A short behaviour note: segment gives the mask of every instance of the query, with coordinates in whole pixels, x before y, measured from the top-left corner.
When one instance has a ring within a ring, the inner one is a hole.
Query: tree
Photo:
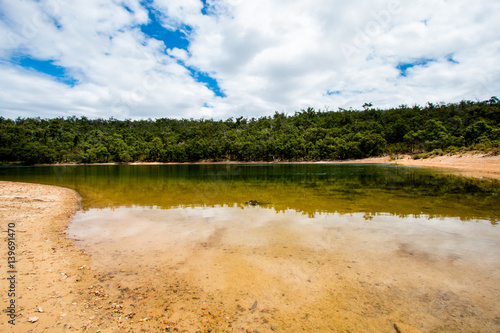
[[[273,115],[250,119],[239,117],[222,120],[169,119],[145,120],[90,119],[83,117],[56,118],[52,119],[28,118],[6,119],[0,116],[0,162],[21,162],[28,164],[66,162],[94,162],[163,161],[180,162],[206,160],[228,160],[251,161],[292,160],[345,159],[374,156],[393,151],[401,152],[428,151],[438,148],[443,149],[451,146],[486,147],[500,147],[500,101],[495,97],[481,102],[465,101],[455,104],[429,104],[425,107],[404,105],[384,110],[374,109],[372,103],[365,103],[362,111],[341,109],[337,111],[317,111],[310,107],[293,115],[277,112]]]
[[[466,142],[469,145],[477,143],[478,143],[480,137],[488,138],[490,134],[491,134],[493,129],[483,120],[479,120],[466,128],[464,135]]]

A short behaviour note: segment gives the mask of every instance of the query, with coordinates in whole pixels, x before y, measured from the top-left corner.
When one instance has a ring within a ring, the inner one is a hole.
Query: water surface
[[[403,217],[422,214],[433,217],[455,217],[462,220],[487,219],[494,225],[500,217],[498,205],[500,183],[447,175],[424,169],[387,165],[335,164],[280,165],[148,165],[144,166],[122,165],[0,168],[0,179],[58,185],[73,188],[81,194],[83,209],[141,206],[166,209],[180,207],[246,206],[246,201],[257,200],[260,206],[272,207],[278,211],[290,209],[312,216],[316,213],[366,213],[368,217],[373,214],[384,213]]]
[[[143,166],[78,166],[23,168],[0,168],[0,179],[70,186],[82,195],[82,210],[74,217],[68,233],[82,249],[92,254],[93,262],[121,298],[124,290],[148,289],[148,302],[134,303],[134,311],[148,318],[159,309],[169,308],[156,317],[160,322],[166,320],[187,330],[212,327],[221,330],[255,328],[261,331],[392,331],[394,323],[406,324],[424,331],[468,331],[497,332],[500,324],[497,311],[500,297],[500,232],[497,225],[500,214],[499,183],[453,176],[425,169],[383,165],[165,165]],[[250,309],[256,300],[259,307]]]

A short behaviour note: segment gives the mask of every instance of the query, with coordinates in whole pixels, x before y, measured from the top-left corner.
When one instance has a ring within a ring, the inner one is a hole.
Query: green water
[[[448,175],[433,170],[390,165],[342,164],[246,165],[130,165],[17,167],[0,167],[0,179],[58,185],[75,189],[82,197],[82,209],[75,214],[66,232],[76,246],[91,255],[91,267],[102,276],[109,303],[121,302],[140,318],[148,318],[159,327],[166,317],[156,318],[169,303],[176,307],[170,320],[195,332],[202,324],[207,311],[231,320],[237,328],[260,322],[259,331],[267,331],[270,325],[278,327],[283,323],[297,325],[287,331],[329,331],[334,327],[357,327],[353,331],[391,331],[395,322],[403,322],[427,332],[459,327],[467,331],[497,332],[500,276],[500,230],[497,225],[500,214],[500,183]],[[256,311],[240,311],[240,303],[249,307],[257,300],[260,308]],[[146,302],[137,302],[137,292],[146,286]],[[180,294],[181,286],[190,294]],[[269,317],[264,309],[273,309]]]
[[[139,207],[171,208],[204,207],[246,207],[249,200],[255,200],[263,208],[272,208],[277,212],[291,210],[313,217],[319,213],[334,213],[343,214],[364,213],[364,217],[368,220],[380,214],[388,214],[401,217],[414,216],[424,216],[432,218],[451,217],[464,221],[475,220],[486,220],[494,225],[498,222],[500,214],[500,183],[496,181],[485,181],[449,175],[426,169],[386,165],[336,164],[302,164],[254,165],[133,165],[16,167],[0,167],[0,180],[8,180],[65,186],[76,190],[82,197],[83,210],[98,208]]]

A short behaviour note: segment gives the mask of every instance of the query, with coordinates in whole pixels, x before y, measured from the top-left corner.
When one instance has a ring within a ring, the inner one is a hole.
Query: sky
[[[377,108],[459,102],[463,100],[485,100],[500,94],[500,0],[357,0],[351,1],[329,0],[48,0],[0,0],[0,116],[12,119],[19,117],[76,117],[130,119],[166,118],[223,119],[242,116],[250,118],[272,115],[276,112],[291,114],[310,106],[318,110],[361,109],[365,102]]]

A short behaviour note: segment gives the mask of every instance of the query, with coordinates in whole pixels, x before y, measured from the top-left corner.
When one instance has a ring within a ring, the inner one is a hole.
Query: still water
[[[391,331],[395,323],[426,331],[468,331],[497,332],[500,327],[499,307],[500,291],[500,230],[497,224],[500,217],[500,183],[459,177],[424,169],[382,165],[332,164],[254,165],[217,165],[81,166],[0,168],[0,179],[58,185],[73,188],[82,196],[82,210],[75,215],[68,231],[76,244],[92,255],[93,264],[119,288],[147,286],[163,293],[155,293],[139,310],[146,316],[160,306],[166,297],[176,300],[168,317],[171,322],[187,329],[205,327],[228,330],[252,327],[262,332],[279,330],[354,331]],[[199,322],[206,310],[227,320]],[[181,292],[170,293],[172,284],[177,289],[189,290],[190,297],[181,297]],[[256,300],[259,307],[249,311]]]
[[[65,186],[76,190],[82,197],[83,210],[137,206],[167,209],[171,208],[236,206],[248,208],[247,201],[256,200],[258,206],[282,211],[291,210],[314,217],[316,213],[336,213],[341,214],[364,213],[367,218],[382,213],[400,217],[424,215],[430,217],[452,217],[461,220],[486,220],[495,225],[500,218],[499,196],[500,192],[500,183],[446,175],[424,169],[383,165],[329,164],[290,165],[146,165],[142,166],[122,165],[0,168],[0,179]]]

